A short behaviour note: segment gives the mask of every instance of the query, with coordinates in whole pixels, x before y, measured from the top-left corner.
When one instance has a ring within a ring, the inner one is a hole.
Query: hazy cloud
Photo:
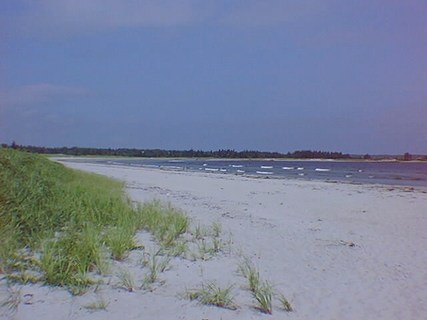
[[[89,94],[88,89],[73,87],[63,86],[46,83],[40,83],[38,84],[34,84],[0,90],[0,104],[2,110],[19,109],[27,109],[34,106],[36,107],[41,103],[46,103],[66,98],[82,96]]]
[[[89,33],[126,27],[168,27],[193,25],[201,23],[235,26],[240,27],[274,25],[296,22],[303,23],[326,12],[329,1],[305,0],[267,0],[261,1],[251,0],[235,3],[229,1],[165,0],[69,0],[43,0],[39,1],[25,0],[15,0],[20,4],[19,9],[12,12],[0,14],[2,19],[2,27],[12,27],[23,34],[40,34],[44,36],[70,35],[84,33]]]
[[[234,8],[224,15],[223,22],[230,25],[245,27],[246,26],[272,26],[287,23],[293,23],[297,21],[300,24],[308,21],[314,17],[320,16],[327,12],[327,3],[332,1],[304,0],[306,1],[296,0],[270,0],[262,1],[251,0],[242,2],[239,6]]]
[[[168,26],[187,25],[198,19],[196,11],[197,6],[190,0],[148,0],[144,1],[134,0],[75,0],[71,1],[65,0],[44,0],[40,1],[22,0],[16,0],[22,3],[21,12],[15,12],[11,15],[3,15],[7,25],[13,25],[23,33],[41,33],[45,36],[63,34],[88,33],[125,27],[154,26]]]

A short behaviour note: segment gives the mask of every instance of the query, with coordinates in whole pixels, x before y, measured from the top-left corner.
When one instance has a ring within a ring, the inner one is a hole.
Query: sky
[[[0,5],[0,142],[44,146],[117,147],[210,150],[223,149],[277,151],[312,150],[335,151],[356,154],[427,154],[427,2],[422,0],[199,0],[1,0]]]

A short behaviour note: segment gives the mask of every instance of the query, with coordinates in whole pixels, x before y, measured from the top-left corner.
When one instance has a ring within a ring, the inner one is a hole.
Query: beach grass
[[[21,290],[18,288],[9,285],[5,288],[5,292],[1,292],[0,295],[0,317],[4,316],[7,318],[14,319],[14,316],[22,299],[21,294]]]
[[[214,282],[208,282],[203,284],[202,284],[201,288],[193,290],[187,292],[186,295],[190,300],[198,300],[200,304],[207,305],[211,305],[216,306],[227,309],[233,310],[237,309],[237,305],[235,304],[234,299],[232,295],[232,290],[233,286],[229,286],[225,288],[221,288]]]
[[[289,312],[293,311],[293,307],[287,298],[281,293],[275,291],[272,284],[268,281],[264,281],[261,279],[260,274],[258,269],[249,258],[243,257],[238,266],[237,272],[244,277],[247,281],[247,288],[251,293],[256,302],[255,308],[264,313],[268,314],[272,314],[273,310],[273,297],[277,296],[277,298],[280,303],[283,310]]]
[[[95,301],[84,305],[85,308],[91,311],[97,311],[102,310],[107,311],[107,308],[109,304],[109,302],[102,297],[97,297],[99,298]]]
[[[127,290],[129,292],[133,292],[135,289],[135,283],[134,279],[132,275],[129,271],[124,269],[125,270],[120,270],[120,271],[117,276],[118,276],[119,282],[119,287],[120,287]]]
[[[279,297],[278,298],[282,308],[284,310],[287,312],[292,312],[293,310],[293,308],[291,304],[287,298],[281,293],[279,293]]]
[[[142,287],[147,287],[151,284],[155,283],[158,280],[159,274],[164,272],[170,268],[171,256],[169,255],[160,255],[161,249],[156,252],[149,254],[148,258],[143,259],[142,264],[148,268],[148,271],[143,280]]]
[[[177,239],[189,229],[190,221],[188,217],[184,213],[170,205],[165,205],[158,201],[154,201],[149,203],[145,203],[139,206],[139,211],[144,213],[139,216],[138,224],[143,228],[153,233],[162,246],[167,247],[175,246]]]
[[[27,153],[10,149],[0,148],[0,244],[0,272],[9,275],[18,273],[26,271],[39,272],[44,283],[74,288],[72,292],[80,292],[79,288],[88,286],[91,282],[87,276],[89,272],[102,272],[107,266],[106,260],[110,258],[120,260],[126,257],[128,251],[137,248],[134,239],[135,232],[143,228],[150,231],[163,246],[173,246],[179,237],[188,230],[189,220],[183,213],[169,205],[163,205],[159,202],[148,203],[137,207],[133,206],[125,195],[122,182],[93,174],[85,173],[67,168],[42,156]]]
[[[262,281],[260,277],[258,269],[255,266],[248,258],[244,258],[242,262],[238,265],[238,272],[247,279],[248,284],[248,288],[257,303],[256,308],[262,312],[268,314],[272,314],[272,303],[273,289],[271,284],[267,281]]]
[[[253,296],[257,302],[257,304],[256,308],[262,312],[268,314],[272,314],[273,309],[272,302],[273,290],[272,285],[267,281],[263,281],[265,282],[260,283],[255,291],[252,292]]]
[[[238,267],[238,271],[241,275],[247,279],[248,283],[248,287],[251,292],[254,293],[258,290],[260,283],[260,277],[258,269],[256,268],[252,262],[252,261],[247,258],[244,258],[240,263]]]

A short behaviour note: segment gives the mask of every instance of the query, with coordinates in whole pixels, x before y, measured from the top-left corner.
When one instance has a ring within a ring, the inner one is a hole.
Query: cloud
[[[267,0],[263,1],[250,0],[242,2],[242,5],[233,8],[224,15],[222,22],[228,25],[243,27],[260,26],[274,26],[298,22],[299,24],[308,22],[315,17],[321,16],[327,12],[327,3],[331,1],[305,0],[306,1],[297,0]]]
[[[192,23],[198,19],[197,11],[198,5],[192,0],[148,0],[144,1],[136,0],[75,0],[71,1],[65,0],[43,0],[39,1],[25,0],[17,0],[23,9],[8,18],[5,14],[2,19],[7,19],[6,25],[13,25],[22,33],[36,33],[51,36],[80,33],[89,33],[126,27],[136,27],[147,26],[162,27],[186,25]]]
[[[299,0],[247,0],[242,2],[198,0],[75,0],[43,0],[39,1],[27,0],[15,0],[14,9],[10,12],[0,13],[3,29],[16,30],[22,34],[49,36],[57,36],[81,34],[112,30],[120,28],[139,27],[170,27],[209,24],[236,27],[275,25],[287,23],[308,21],[313,17],[323,14],[326,10],[328,1],[308,0],[303,1]]]
[[[66,98],[84,96],[90,93],[88,90],[83,88],[63,86],[45,83],[27,85],[6,89],[0,90],[0,99],[1,111],[16,109],[24,110],[25,109],[29,110],[33,107],[36,107],[42,103],[48,103]]]

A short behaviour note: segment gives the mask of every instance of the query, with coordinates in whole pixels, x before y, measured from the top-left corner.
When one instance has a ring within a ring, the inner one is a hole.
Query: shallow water
[[[218,174],[260,175],[265,177],[336,181],[342,181],[354,183],[361,183],[427,187],[427,162],[384,162],[330,161],[308,160],[301,161],[275,160],[236,160],[176,159],[96,159],[84,159],[85,162],[101,163],[105,164],[155,168],[167,170],[207,172]]]

